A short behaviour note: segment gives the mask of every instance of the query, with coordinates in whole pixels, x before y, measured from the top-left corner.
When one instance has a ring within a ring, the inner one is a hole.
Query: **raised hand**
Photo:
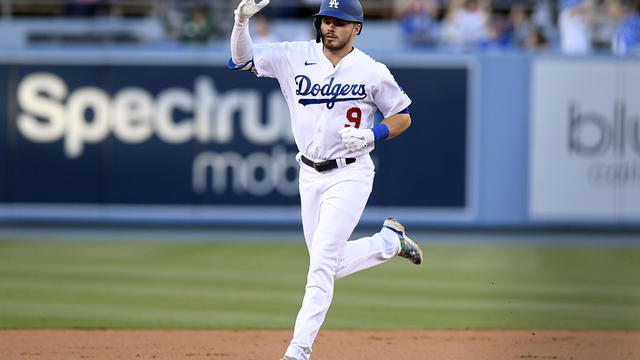
[[[255,2],[255,0],[242,0],[234,12],[235,16],[235,21],[238,23],[244,23],[248,21],[250,17],[251,17],[261,10],[263,8],[269,4],[269,0],[263,0],[258,3]]]

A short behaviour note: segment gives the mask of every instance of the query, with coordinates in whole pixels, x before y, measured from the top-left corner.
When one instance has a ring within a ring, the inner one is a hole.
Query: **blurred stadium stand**
[[[20,0],[2,0],[1,5],[3,34],[2,45],[24,46],[34,44],[55,43],[53,44],[156,43],[180,38],[180,32],[195,11],[206,11],[215,29],[211,29],[210,40],[214,42],[223,38],[229,33],[232,25],[232,14],[237,2],[224,0]],[[363,36],[374,39],[379,43],[381,39],[388,41],[389,45],[397,44],[399,28],[395,22],[410,4],[405,0],[368,0],[365,5],[368,31],[372,29],[378,30]],[[292,25],[308,27],[308,18],[316,11],[318,1],[282,0],[273,2],[264,12],[274,23],[274,31],[283,34],[292,34],[289,30]],[[496,0],[490,5],[496,12],[507,13],[515,0]],[[529,13],[535,5],[531,0],[524,0],[523,4]],[[445,16],[446,4],[440,4],[438,18],[441,19]]]
[[[0,27],[3,31],[0,46],[15,47],[50,45],[132,45],[164,46],[185,43],[198,43],[215,47],[226,43],[232,26],[233,14],[237,1],[216,0],[1,0]],[[522,49],[530,51],[555,51],[561,49],[559,18],[566,1],[556,0],[368,0],[364,3],[366,28],[357,44],[364,49],[384,45],[390,50],[429,51],[488,51]],[[620,26],[639,0],[579,0],[576,11],[585,19],[592,52],[611,52]],[[298,40],[312,36],[309,18],[317,11],[319,0],[276,0],[262,12],[278,40]]]

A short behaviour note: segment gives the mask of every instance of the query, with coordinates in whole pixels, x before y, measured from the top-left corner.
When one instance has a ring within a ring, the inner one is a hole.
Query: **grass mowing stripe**
[[[191,306],[195,303],[205,306],[222,306],[230,302],[236,305],[254,306],[253,298],[260,298],[260,306],[264,307],[287,303],[295,305],[302,296],[301,288],[296,295],[276,289],[253,289],[185,288],[180,289],[170,288],[138,288],[111,286],[107,287],[84,284],[59,284],[54,287],[47,283],[21,287],[18,283],[14,287],[2,288],[2,292],[11,295],[6,298],[18,302],[26,299],[39,297],[52,301],[79,301],[108,302],[116,304],[141,303],[151,306],[168,302],[175,303],[179,306]],[[639,316],[640,302],[619,303],[606,299],[575,298],[568,299],[561,297],[548,299],[536,298],[531,302],[531,297],[508,293],[483,298],[473,291],[467,292],[436,294],[427,294],[418,297],[406,298],[400,303],[393,303],[397,296],[395,292],[376,291],[371,297],[355,291],[340,292],[336,298],[343,304],[348,305],[353,304],[363,306],[370,305],[387,306],[392,309],[397,306],[409,309],[432,308],[469,308],[469,306],[481,306],[485,308],[498,307],[525,309],[532,308],[537,304],[540,309],[570,308],[584,312],[587,317],[594,313],[606,310],[612,315],[619,312],[630,312],[629,317],[633,318]],[[153,302],[149,302],[148,298],[152,298]]]
[[[615,292],[597,290],[587,291],[579,291],[572,289],[563,289],[550,285],[543,288],[536,286],[531,288],[524,285],[514,287],[506,286],[479,286],[464,284],[451,285],[446,283],[442,283],[427,287],[413,287],[411,291],[414,297],[472,297],[476,299],[508,298],[515,300],[535,299],[543,303],[558,301],[576,303],[607,303],[615,305],[630,305],[640,307],[640,296],[636,294],[630,294],[624,289],[619,289]],[[381,286],[374,288],[338,284],[336,293],[355,294],[366,297],[378,296],[382,293],[397,293],[404,288]],[[411,287],[407,285],[404,289]]]
[[[517,266],[506,266],[502,268],[487,268],[481,266],[474,268],[463,266],[457,266],[454,264],[438,263],[440,264],[432,264],[420,267],[422,271],[436,277],[448,275],[462,277],[484,277],[491,276],[497,279],[510,280],[526,281],[544,278],[548,281],[582,281],[586,280],[599,283],[610,282],[625,284],[640,284],[640,279],[629,272],[635,268],[630,266],[628,269],[617,270],[605,269],[606,264],[602,264],[589,268],[591,269],[576,271],[570,268],[564,269],[556,269],[544,268],[542,265],[538,268],[517,268]],[[392,276],[392,274],[385,274],[385,277]],[[427,257],[425,261],[430,261]]]
[[[282,299],[292,292],[302,292],[302,285],[294,281],[276,286],[272,283],[247,279],[252,285],[241,289],[237,281],[208,283],[172,282],[162,281],[145,283],[144,286],[138,286],[138,281],[134,282],[129,279],[116,279],[108,282],[103,280],[99,282],[59,279],[54,283],[50,277],[24,278],[14,276],[11,280],[0,280],[0,294],[18,293],[26,291],[64,291],[72,293],[101,293],[105,294],[169,296],[178,293],[184,296],[218,297],[227,295],[244,296],[257,293],[262,300]],[[636,294],[628,294],[629,289],[616,289],[616,292],[585,288],[580,291],[573,289],[559,289],[553,286],[529,288],[525,284],[517,287],[505,286],[480,286],[464,283],[428,282],[430,286],[413,288],[414,295],[435,298],[450,298],[471,296],[476,299],[508,298],[514,300],[535,298],[542,303],[561,301],[579,304],[596,304],[603,303],[613,305],[636,306],[640,308],[640,297]],[[402,288],[395,285],[382,284],[376,288],[349,285],[345,288],[338,282],[339,293],[354,294],[361,297],[376,296],[387,293],[395,294],[394,290]]]
[[[446,248],[441,246],[436,248],[431,252],[425,248],[425,271],[441,273],[444,268],[448,272],[452,269],[465,273],[473,272],[490,273],[503,276],[528,279],[537,276],[539,272],[550,274],[554,274],[563,279],[571,279],[580,280],[586,277],[592,281],[604,280],[623,281],[630,281],[638,285],[638,278],[631,270],[637,269],[640,261],[638,248],[623,249],[609,248],[570,248],[545,246],[535,247],[517,247],[507,246],[496,248],[489,246],[485,248],[477,245]]]
[[[54,303],[43,305],[30,302],[20,304],[0,302],[3,309],[10,316],[25,321],[24,319],[44,323],[55,324],[57,319],[79,320],[89,327],[127,327],[138,328],[160,323],[163,327],[209,327],[236,328],[239,324],[245,327],[253,323],[259,323],[265,326],[270,323],[278,323],[282,327],[291,325],[295,315],[290,312],[282,311],[278,312],[274,311],[267,312],[259,310],[245,309],[232,310],[201,309],[162,307],[150,307],[143,304],[136,306],[112,306],[100,304],[62,304]],[[0,314],[0,326],[6,320],[11,319]],[[34,306],[38,307],[41,311],[34,311]]]
[[[170,301],[188,307],[192,302],[201,303],[205,306],[215,305],[220,306],[224,301],[242,303],[252,306],[254,298],[259,297],[261,306],[272,305],[287,302],[295,305],[301,297],[302,291],[296,297],[278,290],[262,289],[212,289],[190,288],[177,290],[173,288],[154,288],[107,287],[84,284],[59,284],[54,286],[45,283],[38,286],[15,286],[8,289],[2,288],[2,292],[10,294],[5,301],[14,299],[18,302],[28,298],[45,297],[49,301],[72,301],[73,299],[86,301],[120,303],[140,303],[151,305]],[[426,307],[439,308],[466,308],[480,306],[485,308],[498,307],[527,309],[537,306],[542,309],[570,308],[585,312],[585,316],[589,316],[592,312],[607,310],[611,313],[631,311],[630,317],[640,316],[640,303],[615,304],[610,302],[574,301],[561,301],[563,298],[544,300],[526,301],[530,297],[520,298],[509,294],[487,298],[479,298],[475,292],[465,292],[458,294],[442,294],[404,299],[401,303],[393,304],[397,294],[379,291],[373,296],[365,296],[361,293],[353,292],[343,293],[337,297],[342,304],[349,305],[353,304],[362,306],[371,305],[417,309]],[[149,304],[148,297],[155,299]]]
[[[270,258],[281,258],[284,253],[294,261],[299,257],[303,261],[307,253],[304,245],[280,244],[237,244],[229,243],[225,244],[209,243],[204,244],[182,243],[179,240],[171,243],[142,243],[136,242],[124,243],[116,241],[102,242],[40,242],[0,241],[0,259],[22,258],[46,261],[50,259],[64,259],[90,263],[98,261],[116,262],[140,261],[170,264],[188,261],[192,263],[208,263],[212,261],[223,261],[233,258],[239,263],[254,264],[270,264]]]
[[[123,327],[290,328],[303,294],[308,257],[304,246],[284,244],[226,244],[160,243],[0,242],[0,327],[41,326]],[[482,328],[570,327],[577,328],[640,328],[637,274],[640,270],[639,249],[589,248],[520,247],[468,244],[464,246],[430,246],[425,255],[425,265],[417,268],[398,258],[388,263],[337,282],[335,301],[327,319],[327,328],[477,327]],[[252,316],[236,316],[237,312]]]
[[[459,290],[463,289],[473,291],[505,291],[532,294],[585,295],[605,295],[640,298],[640,287],[631,287],[627,285],[609,284],[589,284],[560,281],[550,283],[545,280],[540,280],[528,282],[518,281],[499,281],[484,279],[455,279],[444,277],[427,278],[417,281],[413,278],[390,280],[386,282],[382,279],[376,278],[367,278],[349,282],[349,288],[363,291],[370,290],[376,286],[386,289],[403,289],[411,286],[415,291],[430,291]]]
[[[616,317],[640,320],[640,311],[637,306],[631,306],[603,304],[589,304],[554,302],[544,303],[537,301],[532,301],[505,299],[476,299],[471,297],[466,299],[448,298],[431,298],[415,299],[394,304],[390,304],[391,297],[387,298],[383,297],[371,298],[341,296],[334,302],[346,306],[372,306],[404,309],[413,311],[421,309],[444,310],[463,310],[468,309],[483,310],[501,310],[506,311],[513,310],[535,312],[567,312],[586,317]]]
[[[527,281],[533,279],[538,279],[545,274],[549,274],[547,281],[562,280],[576,280],[578,281],[586,279],[596,283],[600,279],[608,282],[613,281],[616,283],[624,279],[629,280],[629,284],[640,286],[640,283],[637,276],[625,269],[619,272],[608,271],[610,267],[603,268],[602,266],[594,271],[591,267],[578,271],[568,271],[564,269],[560,272],[556,270],[540,267],[533,269],[516,266],[510,268],[508,272],[503,271],[505,267],[501,267],[494,269],[490,268],[495,266],[490,256],[480,267],[477,260],[471,263],[471,268],[468,261],[461,262],[457,265],[449,264],[444,264],[436,257],[422,266],[422,270],[432,276],[441,276],[450,277],[455,275],[464,276],[469,276],[469,272],[473,272],[475,276],[491,276],[496,279],[505,280],[512,280]],[[278,269],[278,273],[285,273],[297,264],[302,268],[306,268],[306,259],[292,262],[289,258],[289,266]],[[174,267],[183,265],[180,263],[174,264],[173,259],[162,263],[167,269],[167,271],[181,271]],[[213,266],[216,262],[207,256],[207,261],[202,263],[198,262],[191,265],[200,264],[204,266]],[[97,266],[100,264],[93,261],[88,261],[74,258],[74,260],[82,261],[88,266]],[[260,256],[253,257],[250,266],[254,268],[259,265],[259,260],[257,265],[255,259],[260,259]],[[219,250],[219,245],[211,248],[209,252],[214,252]],[[8,265],[12,265],[10,258],[3,260]],[[127,264],[127,267],[121,271],[129,270],[129,266],[135,266],[135,264]],[[107,257],[107,265],[112,266],[114,265],[108,261],[114,262]],[[53,266],[59,265],[59,260],[54,259]],[[507,257],[505,251],[501,251],[500,256]],[[516,248],[517,252],[523,252],[522,248]],[[268,261],[265,266],[273,267]],[[143,250],[151,244],[144,244]],[[619,255],[619,251],[614,251],[615,256]],[[241,269],[241,266],[235,266],[234,269]],[[26,266],[29,264],[23,261],[22,264]],[[47,254],[47,259],[49,259],[51,254]],[[44,266],[39,259],[40,266]],[[118,251],[117,258],[121,257]],[[512,254],[511,257],[519,257]],[[132,260],[138,260],[134,256]],[[442,270],[446,267],[446,273]],[[198,276],[197,273],[191,276]],[[141,251],[142,255],[146,251]],[[238,263],[238,265],[246,265],[244,264]],[[602,256],[606,257],[606,253]],[[531,274],[535,271],[535,275]]]
[[[562,293],[617,293],[634,296],[640,294],[640,281],[634,278],[637,287],[631,287],[627,284],[611,283],[597,283],[590,281],[591,277],[586,276],[579,282],[559,278],[555,278],[555,274],[548,274],[553,278],[551,282],[547,279],[539,279],[544,273],[539,273],[537,278],[532,281],[526,281],[522,279],[500,279],[494,274],[485,275],[477,274],[456,278],[455,272],[438,275],[423,271],[408,279],[400,276],[401,273],[407,274],[407,270],[402,270],[404,263],[400,265],[398,276],[378,276],[374,278],[360,278],[352,285],[363,288],[377,286],[402,288],[410,285],[416,288],[449,287],[454,288],[461,286],[472,288],[482,288],[486,286],[499,286],[530,291],[535,284],[542,292],[546,288],[553,287]],[[189,282],[220,280],[239,281],[253,277],[258,269],[236,268],[231,269],[227,268],[222,269],[212,266],[200,269],[166,268],[159,268],[146,265],[133,265],[113,267],[99,267],[94,264],[81,265],[69,264],[55,264],[39,265],[14,262],[3,262],[0,266],[0,276],[26,277],[30,275],[47,276],[69,275],[78,278],[100,277],[101,281],[115,280],[120,281],[123,276],[131,280],[136,279],[143,281],[157,281],[179,280]],[[304,274],[300,272],[295,273],[284,270],[274,270],[267,273],[271,277],[261,280],[272,283],[295,281],[299,282],[304,279]],[[383,269],[395,273],[394,268],[390,266]],[[421,280],[417,283],[414,278],[421,275]],[[447,279],[447,282],[441,280],[437,281],[432,279]]]
[[[284,320],[290,322],[295,313],[289,310],[264,312],[260,309],[224,310],[163,307],[150,307],[144,304],[121,306],[113,306],[98,304],[64,304],[50,303],[44,307],[34,304],[40,308],[40,312],[34,311],[30,303],[8,304],[0,303],[9,316],[21,315],[22,319],[40,319],[44,322],[50,322],[59,316],[63,318],[80,319],[94,327],[106,326],[104,320],[108,319],[107,324],[122,322],[125,327],[144,327],[154,321],[166,324],[172,319],[179,319],[174,327],[191,323],[195,326],[226,327],[242,323],[246,326],[251,326],[246,320],[251,319],[256,328],[288,326],[285,324],[273,325]],[[552,327],[561,319],[578,323],[590,322],[601,327],[611,324],[622,324],[629,323],[628,313],[611,313],[609,308],[598,312],[590,312],[588,317],[573,307],[564,307],[556,306],[549,308],[527,307],[523,308],[516,304],[507,308],[500,304],[485,304],[469,301],[455,304],[426,302],[421,312],[414,308],[413,315],[409,321],[398,314],[408,309],[382,304],[375,306],[364,304],[346,307],[341,303],[335,303],[330,319],[335,319],[337,314],[339,326],[353,327],[353,325],[381,328],[409,326],[414,327],[434,322],[434,314],[447,314],[452,319],[473,314],[478,317],[488,316],[491,321],[478,322],[477,326],[490,328],[495,327],[493,323],[494,319],[506,319],[515,322],[525,319],[545,318],[554,317],[550,322],[547,318],[547,326]],[[3,323],[4,314],[0,313],[0,324]],[[638,317],[635,317],[635,327],[638,328]],[[140,322],[139,326],[130,325]],[[358,311],[352,311],[356,306]]]
[[[4,277],[10,277],[28,280],[30,278],[45,278],[64,279],[82,281],[121,282],[138,282],[161,283],[182,282],[209,286],[211,282],[236,282],[241,286],[240,282],[247,281],[255,283],[255,277],[259,270],[251,270],[243,269],[236,271],[228,271],[229,269],[222,269],[210,268],[198,270],[181,270],[159,269],[151,267],[120,267],[116,268],[89,266],[76,266],[70,265],[55,267],[34,268],[22,265],[8,267],[0,266],[0,283]],[[304,273],[287,273],[276,271],[262,272],[261,281],[272,284],[290,283],[295,282],[300,284],[304,282]]]
[[[135,298],[144,298],[153,297],[156,301],[167,299],[188,299],[193,298],[203,302],[207,300],[224,299],[249,299],[260,298],[261,302],[271,302],[290,301],[293,297],[291,296],[293,292],[267,286],[247,288],[228,287],[203,287],[181,286],[177,284],[169,286],[149,286],[141,287],[123,286],[119,284],[63,283],[52,284],[48,282],[34,282],[28,283],[16,282],[12,284],[0,284],[0,294],[5,294],[4,298],[11,299],[32,298],[40,296],[50,298],[85,298],[94,297],[98,299],[112,298],[120,298],[128,301]],[[296,298],[301,298],[304,293],[303,287],[296,285],[299,294]]]

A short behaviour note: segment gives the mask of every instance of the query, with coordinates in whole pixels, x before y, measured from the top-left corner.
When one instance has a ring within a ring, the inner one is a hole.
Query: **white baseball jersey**
[[[411,101],[397,83],[386,66],[376,61],[356,48],[342,59],[336,67],[323,55],[323,45],[312,40],[308,42],[287,42],[253,45],[254,62],[258,76],[276,78],[289,107],[294,137],[299,150],[305,156],[316,161],[341,158],[358,157],[371,151],[373,146],[354,153],[345,147],[338,132],[344,127],[370,128],[374,127],[374,114],[378,108],[385,119],[404,110],[410,105]]]

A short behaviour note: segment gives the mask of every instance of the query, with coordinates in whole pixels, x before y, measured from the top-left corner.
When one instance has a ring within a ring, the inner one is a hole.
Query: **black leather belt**
[[[319,162],[315,162],[302,155],[301,157],[301,161],[308,166],[313,167],[316,171],[321,172],[328,171],[333,169],[338,168],[337,160],[328,160]],[[343,160],[345,160],[346,164],[350,164],[355,162],[357,160],[354,158],[347,158]]]

